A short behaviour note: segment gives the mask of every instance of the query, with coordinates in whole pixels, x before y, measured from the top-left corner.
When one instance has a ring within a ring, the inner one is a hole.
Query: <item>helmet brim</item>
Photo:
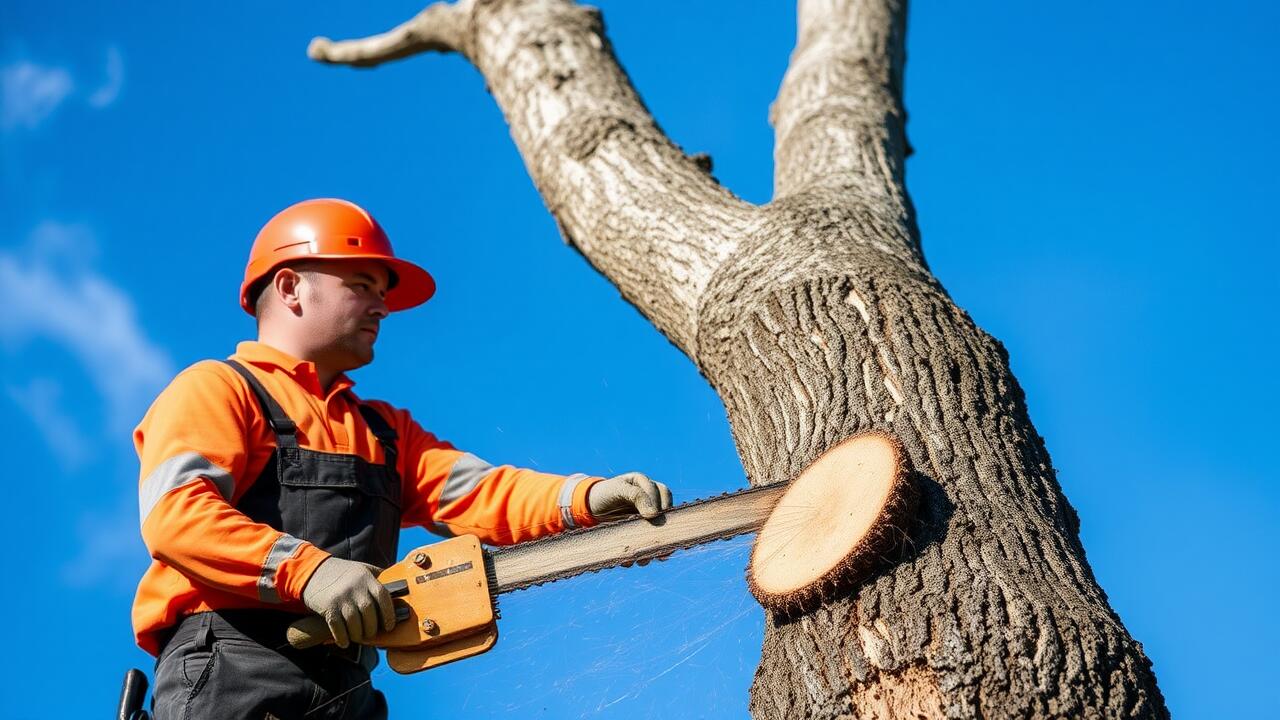
[[[365,256],[345,254],[317,254],[281,261],[253,279],[246,279],[241,288],[241,304],[244,310],[251,315],[255,315],[254,309],[250,304],[249,291],[258,280],[274,273],[279,267],[293,262],[319,260],[343,261],[362,260],[371,260],[384,264],[395,276],[395,284],[388,290],[385,301],[389,311],[395,312],[412,308],[424,303],[434,295],[436,287],[434,279],[429,272],[413,263],[399,258],[391,258],[383,256]]]
[[[424,269],[411,262],[397,258],[378,258],[379,261],[384,262],[397,277],[397,283],[387,292],[386,301],[389,310],[394,312],[411,308],[423,304],[434,295],[436,288],[434,278]]]

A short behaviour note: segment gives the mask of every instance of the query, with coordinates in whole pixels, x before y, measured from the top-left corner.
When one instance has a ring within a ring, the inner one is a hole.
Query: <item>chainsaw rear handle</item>
[[[297,649],[307,649],[331,642],[334,639],[324,619],[316,615],[312,615],[296,621],[289,626],[286,632],[286,638],[290,645]]]
[[[334,638],[325,620],[317,615],[311,615],[294,622],[287,629],[286,638],[290,645],[298,649],[306,649],[332,642]],[[408,585],[405,579],[382,583],[392,598],[402,597],[408,594]],[[397,604],[395,610],[397,624],[409,618],[410,611],[407,606]]]

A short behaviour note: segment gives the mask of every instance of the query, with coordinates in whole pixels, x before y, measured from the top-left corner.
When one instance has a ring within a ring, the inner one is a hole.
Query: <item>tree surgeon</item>
[[[132,614],[138,644],[157,657],[153,709],[155,718],[386,717],[385,700],[369,681],[378,654],[362,643],[396,622],[389,593],[376,579],[377,571],[395,562],[401,525],[422,525],[442,535],[470,533],[491,544],[509,544],[596,523],[599,517],[634,512],[652,518],[672,505],[669,489],[635,472],[606,479],[582,474],[563,476],[489,464],[427,433],[405,410],[356,396],[346,372],[370,364],[381,323],[389,313],[422,304],[434,293],[434,279],[423,269],[394,255],[384,231],[365,210],[339,199],[302,201],[267,222],[253,245],[241,290],[241,305],[258,320],[258,341],[241,343],[227,361],[203,361],[183,371],[158,397],[134,433],[141,466],[140,500],[141,532],[153,561],[140,582]],[[323,616],[337,644],[296,651],[284,640],[286,627],[308,611]]]
[[[432,4],[401,26],[374,37],[337,43],[318,37],[309,50],[315,60],[366,67],[427,51],[460,52],[478,69],[503,112],[519,151],[562,235],[697,366],[723,399],[744,469],[753,485],[790,480],[848,437],[878,429],[901,439],[922,494],[911,539],[914,551],[860,586],[798,618],[768,617],[762,654],[749,705],[756,717],[1166,717],[1166,710],[1147,657],[1109,606],[1084,556],[1076,513],[1066,501],[1002,347],[955,305],[926,265],[905,181],[906,115],[902,102],[906,12],[903,0],[800,0],[797,43],[769,117],[775,129],[774,199],[761,207],[742,201],[713,179],[708,157],[689,157],[664,135],[617,62],[598,11],[563,0],[466,0]]]

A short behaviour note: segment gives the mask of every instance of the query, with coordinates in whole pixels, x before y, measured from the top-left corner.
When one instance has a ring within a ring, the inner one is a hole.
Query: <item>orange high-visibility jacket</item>
[[[307,612],[299,597],[312,572],[330,554],[306,542],[285,558],[271,552],[282,533],[239,512],[234,506],[259,475],[273,450],[275,439],[244,379],[223,362],[204,361],[182,371],[157,398],[133,434],[141,466],[139,500],[142,537],[153,559],[139,585],[133,608],[133,623],[138,646],[157,655],[160,634],[186,615],[209,610],[262,607]],[[594,523],[586,504],[587,491],[599,478],[579,474],[564,476],[505,466],[494,467],[425,431],[407,412],[376,400],[367,402],[392,425],[399,436],[397,469],[403,482],[402,526],[422,525],[442,535],[474,534],[487,544],[506,545]],[[373,463],[384,463],[384,452],[361,415],[350,378],[341,375],[327,391],[320,387],[314,364],[296,359],[263,343],[241,342],[232,358],[250,369],[296,424],[299,445],[311,450],[358,455]]]

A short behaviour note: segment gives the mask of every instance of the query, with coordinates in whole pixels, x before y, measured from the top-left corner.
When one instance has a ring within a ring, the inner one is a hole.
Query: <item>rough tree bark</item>
[[[460,52],[479,69],[504,113],[527,168],[565,238],[698,366],[724,402],[741,459],[752,485],[793,478],[825,450],[858,431],[876,427],[897,434],[907,449],[924,496],[907,555],[847,595],[795,620],[769,619],[749,706],[758,718],[1043,717],[1167,717],[1149,662],[1110,607],[1085,560],[1076,515],[1061,491],[1042,440],[1033,427],[1003,347],[953,303],[925,264],[903,173],[907,148],[902,92],[906,8],[899,0],[800,0],[798,41],[770,117],[776,131],[774,200],[760,207],[747,203],[716,183],[705,160],[688,157],[663,134],[614,57],[598,11],[562,0],[466,1],[430,6],[412,20],[381,36],[347,42],[314,41],[309,53],[320,61],[367,66],[429,50]]]

